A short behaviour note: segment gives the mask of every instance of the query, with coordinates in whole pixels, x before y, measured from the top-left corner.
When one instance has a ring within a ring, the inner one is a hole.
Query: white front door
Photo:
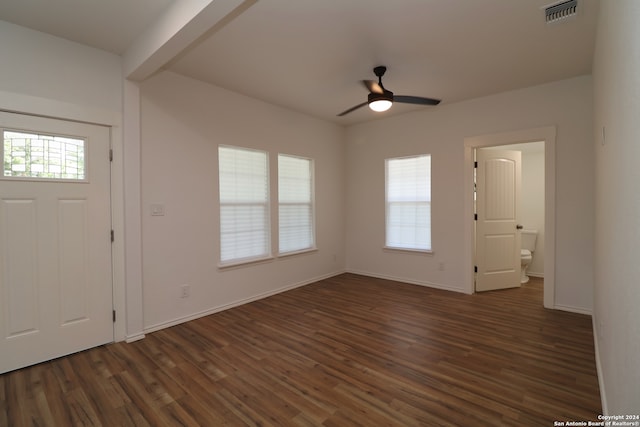
[[[484,291],[516,287],[520,286],[520,262],[521,239],[519,220],[521,179],[521,152],[489,149],[476,149],[477,166],[476,173],[476,260],[477,270],[475,286],[476,291]]]
[[[0,117],[0,131],[4,137],[3,152],[4,162],[0,179],[0,373],[16,369],[113,341],[112,298],[109,129],[105,127],[1,112]]]

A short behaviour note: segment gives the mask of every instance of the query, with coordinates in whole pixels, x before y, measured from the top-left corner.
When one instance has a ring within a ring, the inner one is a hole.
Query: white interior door
[[[476,229],[476,291],[484,291],[516,287],[520,287],[520,260],[521,240],[519,220],[521,180],[521,153],[517,151],[486,149],[476,149],[477,166],[476,173],[476,210],[477,214]]]
[[[112,299],[109,128],[9,113],[0,113],[0,130],[4,138],[3,150],[4,162],[0,179],[0,373],[16,369],[113,341]]]

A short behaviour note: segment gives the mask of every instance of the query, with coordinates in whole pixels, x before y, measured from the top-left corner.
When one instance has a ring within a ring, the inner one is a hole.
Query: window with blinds
[[[312,160],[288,155],[278,154],[278,188],[279,238],[279,253],[284,254],[312,249],[315,245],[313,193],[313,165]]]
[[[262,151],[226,146],[219,146],[219,184],[220,206],[220,256],[221,264],[242,262],[256,260],[270,256],[268,153]]]
[[[386,179],[386,247],[396,249],[427,251],[431,251],[431,159],[430,155],[385,159]]]

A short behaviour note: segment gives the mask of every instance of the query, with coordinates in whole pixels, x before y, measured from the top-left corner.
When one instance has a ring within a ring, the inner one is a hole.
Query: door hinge
[[[114,310],[112,311],[112,315],[113,323],[117,322],[116,321],[116,311]]]
[[[474,220],[477,221],[478,217],[477,213],[475,213],[474,216]]]
[[[474,161],[474,168],[478,168],[478,162],[476,161]]]
[[[477,273],[478,271],[478,267],[476,266],[474,266],[474,272]]]
[[[109,161],[112,162],[113,160],[113,149],[110,149],[109,152]]]
[[[112,243],[113,243],[115,239],[114,231],[113,228],[110,232],[110,238]]]

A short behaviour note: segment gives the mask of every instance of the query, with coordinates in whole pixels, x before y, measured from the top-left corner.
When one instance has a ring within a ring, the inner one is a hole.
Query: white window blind
[[[220,230],[221,263],[231,263],[267,257],[270,253],[268,162],[268,156],[266,152],[235,147],[219,146],[219,153]]]
[[[431,158],[428,154],[420,156],[388,159],[385,161],[386,175],[386,246],[390,248],[431,251]]]
[[[279,253],[289,253],[313,248],[315,244],[314,237],[313,188],[313,165],[311,160],[303,158],[279,154],[278,159],[278,186],[279,208]]]

